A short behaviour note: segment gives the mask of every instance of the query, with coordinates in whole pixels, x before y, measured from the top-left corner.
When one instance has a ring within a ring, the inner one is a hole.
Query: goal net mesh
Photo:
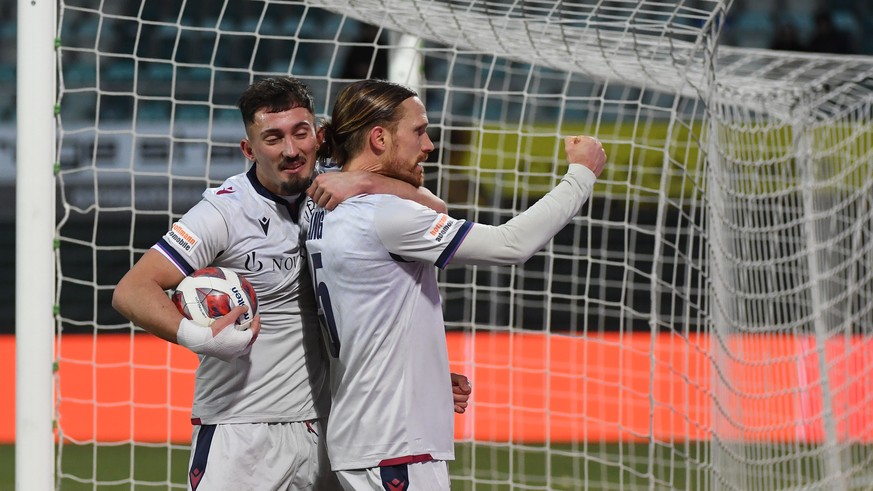
[[[184,489],[190,436],[190,410],[196,355],[142,332],[110,308],[113,288],[123,274],[209,187],[246,168],[238,146],[244,131],[235,100],[252,79],[291,74],[313,87],[318,115],[327,116],[338,91],[356,78],[389,78],[416,88],[426,105],[436,150],[425,164],[426,186],[446,201],[453,216],[498,225],[526,209],[552,187],[565,172],[562,136],[587,133],[603,141],[609,162],[583,212],[528,263],[512,267],[450,267],[439,273],[452,368],[474,380],[474,392],[469,413],[456,416],[456,460],[450,464],[453,490],[558,489],[869,489],[873,480],[873,352],[871,198],[873,59],[732,48],[717,43],[731,0],[614,1],[490,0],[123,0],[62,0],[59,7],[57,338],[57,482],[61,489]]]

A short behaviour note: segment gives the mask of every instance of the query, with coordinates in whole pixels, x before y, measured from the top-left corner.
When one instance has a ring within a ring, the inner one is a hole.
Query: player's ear
[[[386,140],[387,132],[385,128],[381,126],[374,126],[369,133],[369,141],[372,148],[374,149],[375,153],[380,153],[386,149]]]
[[[244,156],[250,161],[254,162],[255,158],[253,154],[251,142],[247,138],[240,140],[240,148]]]

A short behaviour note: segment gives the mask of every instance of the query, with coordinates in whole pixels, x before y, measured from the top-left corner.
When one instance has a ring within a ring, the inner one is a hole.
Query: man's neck
[[[379,165],[375,158],[357,158],[351,160],[342,167],[343,171],[366,171],[376,173],[378,173]]]

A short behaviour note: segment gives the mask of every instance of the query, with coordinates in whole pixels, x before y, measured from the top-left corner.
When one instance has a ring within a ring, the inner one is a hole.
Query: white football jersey
[[[348,199],[329,213],[308,202],[301,221],[308,230],[306,245],[312,276],[330,334],[331,365],[332,404],[327,435],[328,453],[334,470],[358,469],[377,466],[381,462],[426,455],[438,460],[453,460],[453,402],[441,302],[434,266],[445,267],[472,224],[440,214],[411,201],[388,195],[364,195]]]
[[[327,362],[306,262],[301,245],[297,209],[304,195],[291,202],[268,191],[256,180],[254,166],[248,172],[231,177],[219,187],[206,190],[201,201],[189,210],[154,247],[187,275],[200,268],[211,265],[227,267],[245,276],[251,283],[257,295],[262,329],[249,354],[228,362],[202,355],[196,374],[192,419],[199,424],[303,421],[326,416],[329,406],[327,379]]]

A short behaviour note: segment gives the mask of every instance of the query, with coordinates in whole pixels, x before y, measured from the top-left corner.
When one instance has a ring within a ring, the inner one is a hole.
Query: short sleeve
[[[377,206],[374,221],[377,233],[387,250],[399,260],[429,262],[443,269],[447,265],[469,230],[471,223],[461,219],[457,219],[445,214],[436,212],[415,202],[387,195]]]
[[[205,200],[201,200],[180,218],[162,238],[153,247],[174,263],[184,275],[188,275],[194,271],[212,263],[219,253],[226,249],[228,243],[229,233],[226,219],[214,205]]]

